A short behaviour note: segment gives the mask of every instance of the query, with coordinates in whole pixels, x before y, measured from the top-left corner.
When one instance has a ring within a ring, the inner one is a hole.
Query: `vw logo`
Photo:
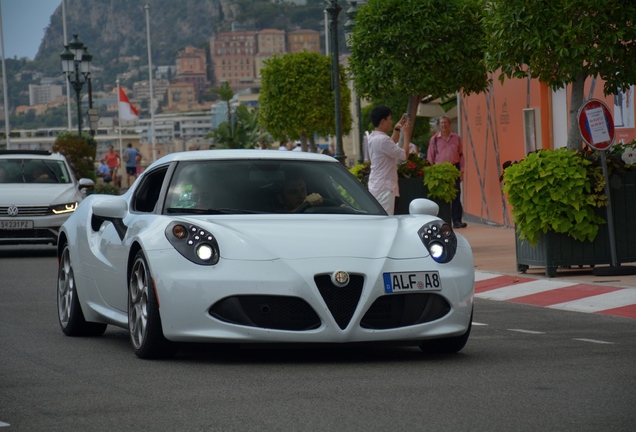
[[[10,205],[7,210],[7,214],[14,217],[18,215],[19,211],[17,206],[13,205]]]
[[[331,280],[332,284],[338,287],[343,287],[347,286],[350,280],[349,275],[346,271],[342,270],[336,270],[331,276]]]

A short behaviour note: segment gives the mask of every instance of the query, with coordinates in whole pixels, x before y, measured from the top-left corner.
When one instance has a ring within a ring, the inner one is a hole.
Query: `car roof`
[[[50,151],[42,150],[0,150],[0,159],[37,159],[60,160],[67,160],[62,154],[58,153],[51,153]]]
[[[336,159],[330,156],[320,154],[305,152],[297,152],[273,150],[224,149],[216,150],[201,150],[172,153],[161,158],[151,165],[162,164],[177,161],[211,160],[248,159],[293,160],[318,161],[332,163],[339,163]]]

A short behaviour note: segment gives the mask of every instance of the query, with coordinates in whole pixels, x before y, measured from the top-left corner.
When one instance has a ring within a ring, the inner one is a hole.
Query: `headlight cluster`
[[[166,227],[165,234],[169,241],[179,253],[192,262],[203,265],[214,265],[218,263],[220,254],[218,244],[213,235],[194,225],[177,222],[172,222]]]
[[[55,214],[62,214],[74,212],[78,206],[78,202],[73,202],[69,203],[51,206],[51,211]]]
[[[426,247],[434,260],[439,263],[446,263],[451,261],[455,255],[457,248],[457,238],[450,225],[437,222],[433,222],[423,226],[418,230],[418,234],[422,242]]]

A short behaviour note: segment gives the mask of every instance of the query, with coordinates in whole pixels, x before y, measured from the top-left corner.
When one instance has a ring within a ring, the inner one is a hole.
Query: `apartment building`
[[[257,32],[257,53],[254,59],[255,67],[255,74],[257,82],[260,82],[261,76],[260,72],[263,66],[264,61],[276,54],[281,55],[287,52],[286,46],[285,33],[283,30],[271,29],[265,29]]]
[[[255,79],[255,57],[257,53],[257,40],[255,31],[233,31],[229,32],[223,32],[210,38],[211,56],[214,66],[214,70],[217,86],[224,82],[228,82],[229,85],[234,88],[242,88],[247,87],[253,84]]]
[[[29,84],[28,88],[29,92],[29,105],[31,106],[44,104],[45,105],[61,97],[63,93],[62,86],[60,85],[39,85]]]
[[[199,49],[192,46],[186,46],[183,50],[179,51],[176,57],[176,74],[172,81],[174,83],[192,83],[197,97],[205,91],[208,85],[207,72],[207,66],[206,53],[204,49]]]
[[[316,52],[320,53],[320,34],[318,31],[309,29],[300,29],[289,32],[287,36],[289,49],[290,53],[302,52],[304,50],[311,52]]]

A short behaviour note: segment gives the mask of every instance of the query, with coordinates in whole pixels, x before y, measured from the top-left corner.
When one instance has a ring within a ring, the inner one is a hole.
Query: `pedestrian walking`
[[[371,110],[370,116],[375,129],[368,138],[368,151],[371,164],[368,186],[369,190],[383,207],[389,215],[394,215],[395,199],[399,194],[399,190],[397,168],[398,160],[408,160],[412,123],[407,120],[407,116],[403,115],[399,122],[394,126],[390,107],[378,106]],[[404,127],[404,141],[402,149],[397,143]]]
[[[141,153],[136,149],[132,147],[132,143],[128,143],[126,148],[123,153],[123,159],[125,163],[126,172],[127,176],[127,184],[129,188],[136,179],[137,175],[137,166],[141,160]],[[132,176],[132,182],[130,181]]]
[[[120,157],[118,153],[114,151],[113,145],[108,145],[108,150],[104,157],[105,157],[107,165],[109,169],[111,178],[115,186],[121,187],[120,178],[117,173],[121,163]]]
[[[463,228],[468,225],[462,221],[463,215],[463,209],[461,201],[461,185],[464,169],[464,158],[461,137],[455,133],[451,131],[451,122],[449,116],[443,116],[439,118],[439,132],[432,136],[430,140],[427,155],[427,159],[431,165],[449,162],[459,169],[461,174],[457,180],[455,186],[457,193],[455,198],[451,204],[451,210],[453,225],[454,228]]]

